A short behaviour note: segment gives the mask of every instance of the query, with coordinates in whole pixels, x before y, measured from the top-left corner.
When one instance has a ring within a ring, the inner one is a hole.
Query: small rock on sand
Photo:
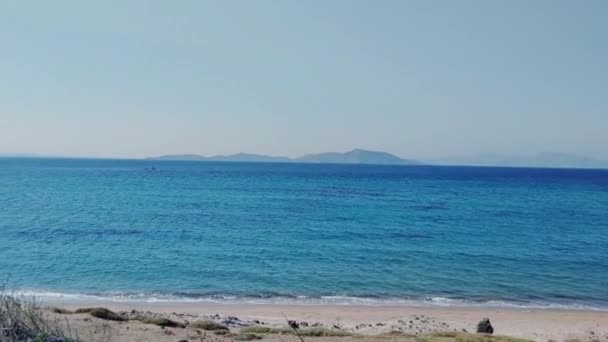
[[[494,330],[493,326],[491,324],[489,318],[485,318],[479,322],[477,326],[477,333],[482,333],[493,334]]]

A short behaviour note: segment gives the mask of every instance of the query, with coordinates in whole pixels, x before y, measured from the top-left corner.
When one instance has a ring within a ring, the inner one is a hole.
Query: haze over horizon
[[[0,153],[13,153],[86,157],[143,157],[167,154],[223,155],[244,152],[294,157],[309,153],[350,150],[357,148],[389,152],[404,158],[428,160],[475,155],[532,155],[543,152],[559,152],[608,160],[608,83],[608,45],[604,43],[608,28],[608,2],[598,0],[575,3],[570,1],[490,2],[480,1],[333,1],[179,2],[109,1],[97,4],[71,1],[31,4],[16,1],[0,4],[0,38],[4,48],[0,63]]]

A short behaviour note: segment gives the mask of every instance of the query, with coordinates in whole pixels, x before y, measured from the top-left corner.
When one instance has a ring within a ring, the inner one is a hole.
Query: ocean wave
[[[504,300],[500,299],[476,300],[434,296],[414,298],[345,296],[336,295],[330,296],[307,296],[269,295],[265,294],[246,296],[239,296],[215,294],[211,295],[145,293],[127,292],[77,293],[31,290],[19,290],[13,292],[16,296],[33,297],[43,302],[84,303],[103,302],[118,303],[146,303],[150,304],[159,303],[171,304],[192,303],[227,304],[293,305],[333,305],[346,306],[350,305],[369,306],[451,307],[502,308],[525,309],[556,309],[608,311],[608,305],[582,302],[566,302],[562,303],[546,301]]]

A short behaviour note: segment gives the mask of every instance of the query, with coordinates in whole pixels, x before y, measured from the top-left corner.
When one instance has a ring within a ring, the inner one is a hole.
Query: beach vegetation
[[[437,332],[429,334],[420,335],[415,338],[417,342],[531,342],[529,340],[506,336],[496,335],[467,333],[461,332]]]
[[[206,321],[196,321],[188,325],[192,328],[206,330],[210,331],[225,330],[229,330],[229,328],[225,325],[208,320],[204,320]]]
[[[307,328],[305,329],[298,329],[298,333],[302,336],[311,337],[343,337],[352,336],[354,334],[346,331],[329,329],[325,328]]]
[[[240,333],[234,337],[235,340],[240,341],[246,341],[259,340],[263,339],[263,336],[257,334],[249,333]]]
[[[349,332],[345,331],[322,328],[314,327],[316,328],[306,328],[297,330],[300,336],[311,337],[342,337],[353,336],[353,334]],[[274,328],[263,326],[252,326],[241,329],[240,333],[247,334],[245,333],[258,334],[280,334],[284,335],[289,334],[295,335],[296,334],[294,330],[290,328]]]
[[[126,321],[127,318],[106,308],[100,307],[95,307],[91,308],[82,308],[75,310],[75,313],[87,313],[94,317],[107,320],[118,321]]]
[[[54,313],[59,314],[73,314],[74,312],[70,310],[62,308],[54,307],[50,307],[49,310]]]
[[[53,320],[46,316],[44,312],[34,299],[26,300],[5,293],[4,288],[0,285],[0,342],[19,341],[39,341],[58,340],[67,342],[76,341],[77,339],[71,337],[71,332],[63,328],[59,321]]]
[[[141,322],[145,324],[151,324],[163,327],[168,327],[185,328],[185,324],[166,318],[158,317],[153,317],[140,315],[138,316],[133,317],[135,318],[131,318],[131,320],[136,320]]]
[[[249,333],[262,334],[266,334],[273,333],[273,330],[278,330],[278,329],[265,326],[250,326],[244,328],[239,331],[242,333]]]

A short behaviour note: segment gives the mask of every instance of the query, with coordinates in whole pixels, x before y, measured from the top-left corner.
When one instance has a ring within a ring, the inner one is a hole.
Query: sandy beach
[[[477,323],[484,317],[490,318],[495,335],[503,335],[537,341],[608,341],[608,312],[604,311],[461,307],[368,306],[348,305],[301,305],[177,303],[56,302],[48,302],[47,306],[71,310],[86,307],[103,307],[125,315],[143,314],[156,317],[162,317],[185,323],[203,320],[209,320],[227,325],[232,333],[251,326],[264,326],[278,328],[288,328],[285,317],[296,321],[303,327],[317,327],[352,334],[348,339],[356,338],[373,340],[378,338],[405,339],[436,332],[475,332]],[[95,330],[98,335],[109,328],[117,341],[173,341],[210,339],[231,340],[231,336],[219,336],[210,332],[181,328],[165,328],[133,321],[123,322],[105,321],[86,314],[50,314],[69,320],[72,328],[86,332],[80,336]],[[289,339],[293,337],[272,335],[261,335],[264,339]]]

